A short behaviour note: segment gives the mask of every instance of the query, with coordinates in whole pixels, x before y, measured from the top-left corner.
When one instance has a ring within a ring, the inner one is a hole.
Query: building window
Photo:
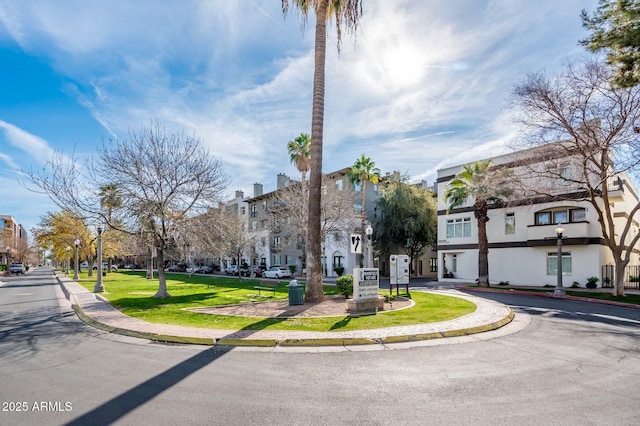
[[[281,237],[279,236],[275,236],[273,242],[274,240],[274,248],[275,250],[279,250],[281,247]]]
[[[262,202],[262,207],[263,211],[266,211],[267,209],[267,202],[268,201],[264,200]]]
[[[451,219],[447,220],[446,231],[446,238],[456,238],[471,237],[471,218],[459,218],[457,219]]]
[[[539,212],[535,212],[535,225],[546,225],[586,221],[586,208],[565,208],[555,210]]]
[[[437,272],[437,258],[430,258],[429,260],[429,264],[430,272]]]
[[[250,217],[255,218],[257,215],[257,208],[256,204],[252,204],[250,207]]]
[[[272,266],[280,266],[281,262],[281,256],[279,255],[274,255],[273,258],[273,262]]]
[[[557,252],[548,252],[547,257],[547,276],[557,276],[557,264],[558,260],[557,256]],[[562,252],[562,276],[571,275],[572,269],[571,252]]]
[[[251,222],[251,227],[252,231],[256,231],[257,229],[257,220],[256,222],[255,220]]]
[[[340,255],[338,255],[333,257],[333,268],[340,266],[343,266],[343,262],[342,261],[344,257]]]
[[[573,209],[570,211],[571,215],[571,222],[577,222],[586,221],[586,209],[582,208],[578,209]]]
[[[241,208],[241,215],[243,215],[243,217],[246,213],[246,208],[247,207],[243,206]]]
[[[342,191],[343,189],[343,183],[342,179],[340,179],[336,181],[336,187],[338,191]]]
[[[515,213],[506,213],[505,218],[505,234],[515,234],[516,230],[515,223]]]

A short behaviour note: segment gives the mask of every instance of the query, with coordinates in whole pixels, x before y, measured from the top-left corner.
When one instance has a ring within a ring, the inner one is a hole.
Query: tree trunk
[[[162,247],[157,250],[158,278],[159,276],[159,287],[157,293],[153,296],[156,298],[164,298],[171,297],[167,290],[165,273],[163,268],[164,260],[164,256],[163,249]],[[153,265],[151,261],[151,271],[153,271]]]
[[[364,178],[362,179],[361,196],[362,200],[361,201],[361,244],[364,245],[366,237],[365,227],[366,215],[365,205],[366,199],[366,179]],[[364,261],[365,251],[363,248],[360,258],[360,268],[364,268]]]
[[[307,283],[305,301],[310,303],[324,300],[322,284],[321,221],[321,191],[324,107],[325,79],[326,35],[326,23],[328,0],[317,2],[315,13],[316,17],[315,40],[315,61],[313,91],[311,150],[310,175],[309,182],[308,233],[309,244],[308,251],[308,260]]]
[[[488,220],[486,203],[478,202],[477,201],[474,207],[474,211],[478,226],[478,287],[489,287],[489,280],[488,251],[488,242],[486,230],[486,223]]]
[[[624,274],[627,263],[623,261],[619,261],[618,259],[615,259],[615,280],[612,295],[619,297],[623,297],[626,296],[624,289]]]

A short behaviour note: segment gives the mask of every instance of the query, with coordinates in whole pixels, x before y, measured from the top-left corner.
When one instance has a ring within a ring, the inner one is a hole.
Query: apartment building
[[[304,233],[300,232],[306,212],[300,193],[300,181],[296,181],[283,174],[278,174],[276,187],[272,192],[263,193],[261,184],[254,184],[254,196],[246,200],[248,215],[248,229],[255,241],[255,249],[249,265],[280,266],[295,266],[296,275],[306,274],[306,266],[304,257],[305,239]],[[347,175],[351,168],[345,168],[325,175],[323,179],[323,210],[322,227],[323,233],[322,254],[323,276],[336,277],[335,267],[344,267],[344,273],[348,273],[359,264],[359,256],[350,252],[349,238],[351,234],[360,232],[360,221],[359,216],[362,209],[361,186],[353,184]],[[374,217],[376,209],[375,205],[378,195],[378,186],[370,183],[366,187],[367,193],[365,199],[365,217],[369,220]]]
[[[28,244],[28,239],[26,230],[17,222],[13,216],[7,215],[0,215],[0,261],[6,265],[12,259],[15,261],[24,261],[27,254]]]
[[[490,209],[487,230],[489,249],[489,275],[490,283],[508,282],[513,285],[555,285],[557,277],[557,227],[563,227],[562,274],[565,287],[575,282],[584,287],[588,277],[598,277],[601,286],[611,279],[610,271],[613,263],[611,251],[603,242],[602,231],[595,209],[584,197],[584,188],[575,180],[570,186],[551,181],[536,183],[555,189],[557,197],[536,196],[523,192],[518,194],[517,200],[502,207]],[[474,199],[469,199],[465,205],[447,213],[448,204],[444,197],[446,186],[463,168],[463,164],[438,170],[437,182],[438,204],[438,280],[474,283],[478,275],[478,244],[477,225],[473,210]],[[638,192],[629,177],[620,173],[611,182],[607,182],[609,203],[613,208],[616,231],[630,218],[632,208],[639,203]],[[491,158],[492,165],[511,168],[516,176],[524,176],[536,167],[541,168],[550,167],[549,159],[538,156],[534,149]],[[583,173],[578,162],[557,158],[553,165],[556,176],[571,174],[578,179]],[[639,231],[640,215],[636,213],[632,220],[631,237]],[[637,268],[640,263],[639,252],[637,248],[632,252],[630,265]]]

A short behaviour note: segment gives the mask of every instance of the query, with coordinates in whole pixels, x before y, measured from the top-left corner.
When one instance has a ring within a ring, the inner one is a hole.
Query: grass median
[[[345,316],[321,318],[274,318],[240,317],[204,314],[187,311],[186,308],[206,307],[242,303],[278,300],[287,300],[288,294],[286,283],[281,283],[275,294],[262,290],[260,298],[254,286],[259,285],[259,280],[246,278],[194,275],[167,273],[167,288],[172,297],[163,299],[153,298],[158,286],[158,279],[147,280],[144,272],[127,272],[108,273],[103,279],[106,291],[103,295],[115,307],[128,316],[155,323],[230,330],[258,330],[263,329],[317,331],[344,331],[419,324],[450,320],[474,312],[477,305],[461,298],[418,292],[410,294],[416,305],[411,308],[358,317]],[[80,276],[79,283],[92,292],[95,282],[95,275],[89,278],[85,273]],[[334,286],[324,286],[325,295],[339,294]]]

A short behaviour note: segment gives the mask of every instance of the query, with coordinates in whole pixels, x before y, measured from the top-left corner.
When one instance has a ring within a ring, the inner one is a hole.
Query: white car
[[[290,271],[287,267],[279,266],[272,266],[267,270],[262,273],[262,277],[267,278],[274,278],[278,279],[282,277],[291,277],[292,275]]]
[[[116,265],[112,265],[111,268],[111,272],[117,272],[118,270],[117,266]],[[103,263],[103,265],[102,270],[105,271],[108,269],[108,265],[107,263]],[[94,271],[97,270],[97,265],[94,265],[93,268]]]

